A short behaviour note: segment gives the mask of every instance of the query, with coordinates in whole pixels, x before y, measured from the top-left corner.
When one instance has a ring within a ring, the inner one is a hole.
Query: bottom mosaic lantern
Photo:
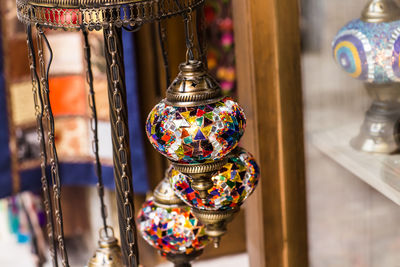
[[[189,207],[185,206],[181,200],[175,195],[167,179],[164,179],[157,187],[154,193],[154,197],[149,198],[143,205],[138,215],[138,227],[144,239],[152,246],[161,252],[160,253],[177,266],[190,266],[190,262],[196,258],[201,254],[203,249],[208,244],[208,237],[205,233],[204,227],[191,211]]]

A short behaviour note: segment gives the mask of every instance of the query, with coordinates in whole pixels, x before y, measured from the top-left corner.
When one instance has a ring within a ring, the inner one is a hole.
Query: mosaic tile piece
[[[183,253],[190,254],[195,250],[199,250],[204,248],[208,242],[208,236],[205,236],[204,227],[194,216],[191,212],[189,207],[176,207],[167,209],[159,206],[154,202],[153,198],[151,198],[144,203],[138,215],[138,227],[141,232],[144,239],[153,247],[165,253],[181,254]]]
[[[194,190],[191,186],[190,178],[176,170],[171,165],[167,175],[174,190],[176,195],[182,199],[189,206],[204,210],[230,210],[240,206],[255,189],[259,180],[259,168],[255,160],[252,155],[240,147],[229,156],[227,164],[224,165],[219,172],[212,177],[214,185],[208,192],[209,194],[205,202],[201,199],[198,191]]]
[[[153,146],[162,154],[173,161],[181,163],[202,163],[223,158],[236,147],[244,132],[246,121],[245,114],[238,104],[230,98],[225,98],[222,100],[212,104],[194,107],[175,107],[168,105],[163,101],[158,104],[150,113],[146,123],[146,132],[149,139]]]
[[[339,65],[352,77],[371,83],[387,83],[393,81],[400,81],[399,68],[399,47],[396,43],[400,35],[400,21],[385,23],[369,23],[357,19],[350,22],[339,31],[334,40],[332,45],[334,58]]]

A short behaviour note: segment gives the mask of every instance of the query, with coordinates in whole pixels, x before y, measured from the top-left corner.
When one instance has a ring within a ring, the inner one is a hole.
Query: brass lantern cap
[[[186,107],[198,106],[217,102],[223,98],[221,87],[218,83],[209,73],[201,61],[194,60],[190,60],[187,62],[180,64],[180,72],[177,77],[169,87],[167,93],[166,103],[173,106]]]
[[[185,205],[183,201],[175,194],[167,178],[164,178],[157,186],[154,191],[153,194],[155,203],[159,206],[166,208],[173,206],[183,206]]]
[[[364,9],[362,13],[361,20],[366,22],[373,23],[378,23],[395,21],[400,19],[400,7],[392,0],[371,0]]]

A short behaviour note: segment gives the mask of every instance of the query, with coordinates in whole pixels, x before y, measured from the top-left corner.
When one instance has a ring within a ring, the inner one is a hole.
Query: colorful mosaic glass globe
[[[179,254],[190,254],[197,250],[200,250],[204,248],[208,242],[208,236],[205,234],[204,227],[194,216],[188,206],[172,206],[169,208],[162,207],[156,204],[153,198],[151,198],[144,203],[138,215],[138,227],[144,238],[150,245],[164,253]]]
[[[207,192],[209,193],[205,202],[201,199],[198,191],[194,190],[191,186],[190,178],[176,170],[171,166],[167,175],[174,190],[176,195],[182,199],[188,205],[197,209],[204,210],[231,210],[240,206],[251,194],[255,189],[259,180],[259,168],[253,156],[242,148],[238,148],[229,156],[228,161],[212,178],[214,186]]]
[[[239,105],[230,98],[225,98],[217,102],[210,104],[193,107],[177,107],[166,104],[163,100],[150,113],[146,123],[146,130],[148,138],[154,147],[162,154],[174,162],[194,164],[209,162],[223,158],[236,147],[245,130],[246,120],[244,112]]]
[[[371,83],[386,83],[394,81],[396,82],[400,81],[400,21],[376,23],[370,23],[357,19],[350,22],[339,31],[334,40],[332,45],[333,51],[333,55],[337,63],[352,77]]]

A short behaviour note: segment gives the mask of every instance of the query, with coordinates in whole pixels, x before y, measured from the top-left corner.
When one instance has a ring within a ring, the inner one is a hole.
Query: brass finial
[[[181,106],[186,107],[203,105],[217,102],[223,97],[221,88],[214,78],[207,71],[202,62],[195,60],[188,60],[190,61],[180,64],[180,72],[177,77],[170,86],[167,91],[167,103],[174,106]]]
[[[395,21],[400,19],[400,9],[398,5],[392,0],[371,0],[364,9],[362,13],[361,20],[371,23],[375,23],[388,22]]]
[[[240,209],[239,207],[229,210],[225,210],[221,211],[219,210],[215,211],[209,210],[200,210],[192,207],[192,212],[198,220],[206,226],[205,231],[206,235],[213,239],[214,247],[218,248],[222,236],[226,233],[227,229],[227,224],[232,221],[234,217]]]

